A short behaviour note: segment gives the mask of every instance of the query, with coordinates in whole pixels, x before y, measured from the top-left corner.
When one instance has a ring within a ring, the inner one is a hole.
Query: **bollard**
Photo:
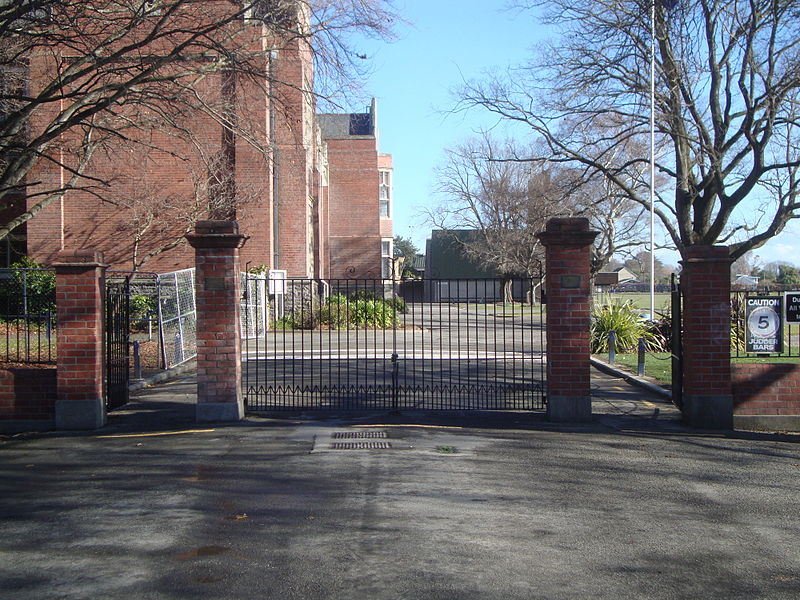
[[[141,363],[140,356],[140,341],[134,341],[133,344],[134,373],[134,379],[142,379]]]
[[[640,337],[638,341],[638,357],[637,374],[642,377],[645,373],[645,342],[644,338]]]
[[[608,336],[609,364],[614,364],[616,360],[616,331],[609,331]]]

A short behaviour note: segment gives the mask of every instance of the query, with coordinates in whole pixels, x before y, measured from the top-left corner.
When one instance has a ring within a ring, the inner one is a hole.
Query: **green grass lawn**
[[[657,380],[659,384],[668,385],[671,383],[671,362],[669,353],[645,353],[645,375],[653,378]],[[637,374],[638,356],[637,352],[628,354],[617,354],[616,359],[615,366],[633,374]],[[608,363],[608,354],[599,355],[593,355],[600,360]]]
[[[594,295],[594,303],[603,302],[609,299],[620,302],[631,301],[633,305],[642,310],[649,311],[650,305],[650,298],[649,293],[634,293],[627,292],[623,293],[607,293]],[[664,313],[670,311],[671,301],[670,294],[662,293],[658,293],[654,295],[655,309],[657,313]]]
[[[645,353],[645,375],[654,378],[661,385],[671,385],[672,364],[669,353]],[[731,364],[744,363],[800,363],[800,357],[779,357],[749,357],[731,358]],[[635,352],[628,354],[617,354],[615,366],[632,374],[637,374],[638,356]],[[600,360],[608,363],[608,354],[593,355]]]

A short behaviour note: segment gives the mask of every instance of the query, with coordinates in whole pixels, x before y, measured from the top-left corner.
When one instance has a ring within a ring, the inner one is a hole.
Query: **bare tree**
[[[356,31],[388,36],[394,18],[383,0],[104,0],[89,2],[70,0],[18,0],[0,2],[0,157],[0,205],[24,191],[28,196],[28,210],[0,226],[0,240],[69,190],[79,189],[105,200],[112,182],[92,176],[89,165],[100,147],[149,139],[145,132],[173,127],[177,132],[200,113],[217,122],[228,134],[260,145],[259,136],[247,136],[247,124],[235,119],[235,86],[253,86],[269,96],[279,85],[296,86],[295,82],[275,80],[267,67],[271,52],[294,40],[304,40],[321,73],[318,89],[333,101],[358,75],[358,60],[349,43],[348,33]],[[43,180],[38,175],[49,165],[55,165],[69,175],[58,181]],[[209,81],[221,77],[223,92],[222,97],[207,93]]]
[[[500,143],[485,135],[470,141],[447,153],[446,161],[438,171],[438,187],[441,203],[426,216],[433,225],[442,229],[471,229],[478,232],[476,239],[455,238],[466,254],[479,262],[490,265],[501,275],[537,275],[542,271],[543,250],[536,234],[543,230],[548,219],[557,216],[581,216],[589,219],[594,228],[600,231],[592,250],[592,273],[601,270],[615,254],[622,254],[642,245],[643,209],[617,190],[611,182],[592,171],[562,164],[544,157],[541,147],[522,147],[510,140]]]
[[[480,106],[504,118],[524,123],[548,145],[553,160],[585,169],[610,182],[623,196],[647,208],[649,201],[640,180],[649,159],[646,153],[622,162],[608,159],[621,145],[649,139],[650,8],[655,5],[655,28],[657,169],[664,182],[658,189],[656,213],[672,242],[680,250],[693,245],[728,243],[735,259],[780,233],[789,221],[800,216],[798,197],[800,154],[798,146],[798,111],[800,24],[800,2],[791,0],[654,0],[596,0],[539,0],[518,3],[524,8],[542,8],[547,23],[557,26],[564,33],[539,50],[532,62],[509,77],[489,77],[463,87],[463,107]]]
[[[452,239],[461,246],[464,254],[476,262],[494,268],[500,276],[507,280],[514,276],[537,277],[541,275],[543,255],[541,244],[535,235],[542,230],[547,219],[557,212],[556,202],[543,186],[547,184],[546,177],[534,178],[529,164],[508,158],[519,154],[512,140],[498,142],[486,134],[447,151],[447,159],[437,171],[438,191],[441,201],[439,205],[427,211],[427,217],[433,226],[444,230],[469,229],[476,231],[476,236],[468,240],[457,236]],[[506,296],[509,300],[510,287],[506,285]]]

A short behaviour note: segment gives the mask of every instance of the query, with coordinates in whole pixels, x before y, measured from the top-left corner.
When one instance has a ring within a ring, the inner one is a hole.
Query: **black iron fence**
[[[533,410],[545,407],[544,330],[541,306],[520,302],[504,302],[504,283],[500,280],[434,280],[422,282],[423,293],[416,289],[405,298],[395,284],[381,280],[299,280],[259,281],[244,288],[251,294],[253,285],[264,285],[263,295],[269,299],[267,327],[263,334],[243,339],[243,385],[248,411],[296,409],[331,410]],[[518,290],[530,285],[526,280],[514,283]],[[253,331],[245,324],[244,331]]]
[[[130,283],[127,278],[120,281],[107,281],[105,292],[105,307],[106,329],[105,334],[106,356],[106,407],[108,411],[117,408],[127,403],[129,398],[130,358]]]
[[[55,277],[54,270],[35,268],[0,269],[0,361],[16,363],[56,363],[56,337]]]

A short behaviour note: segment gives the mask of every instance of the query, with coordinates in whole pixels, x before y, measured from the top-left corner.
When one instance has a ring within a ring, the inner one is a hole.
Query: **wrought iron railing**
[[[11,363],[55,363],[57,355],[56,341],[55,272],[50,269],[28,268],[12,268],[0,270],[0,361]]]

